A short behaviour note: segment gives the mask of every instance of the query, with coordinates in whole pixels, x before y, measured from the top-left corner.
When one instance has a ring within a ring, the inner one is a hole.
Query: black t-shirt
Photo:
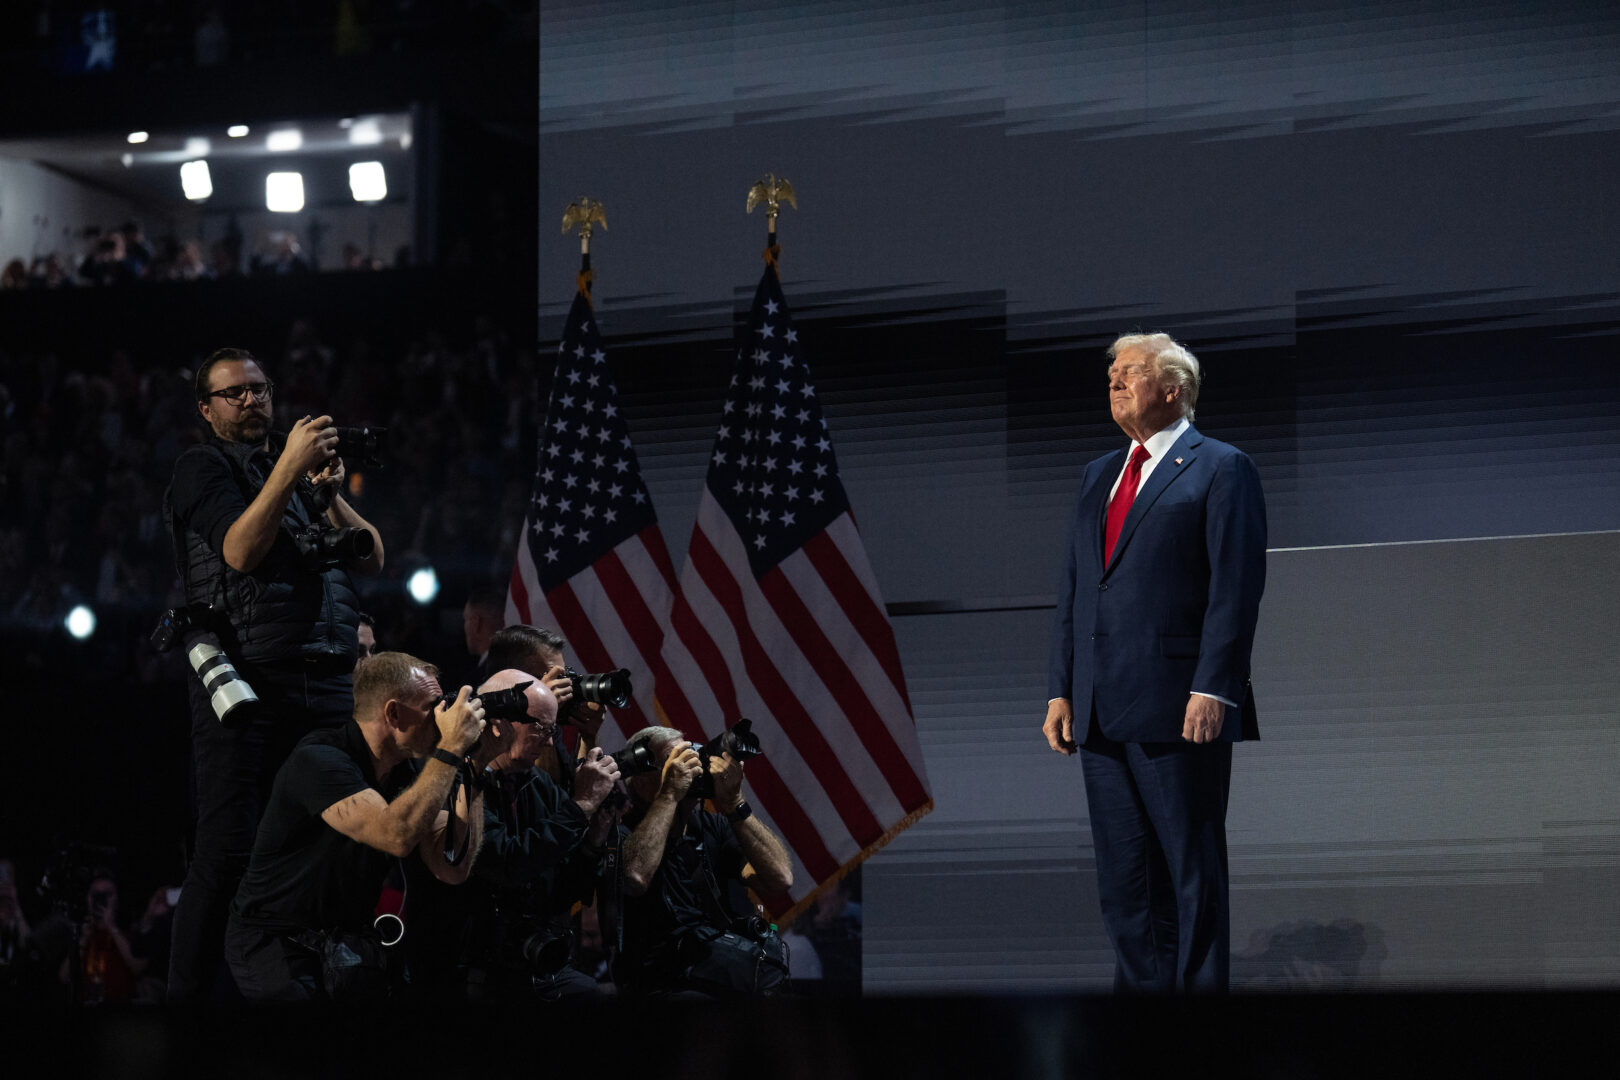
[[[632,970],[638,965],[654,967],[662,963],[680,937],[702,926],[725,930],[737,909],[733,894],[739,887],[746,859],[730,823],[724,816],[695,808],[686,816],[684,832],[667,847],[645,895],[623,897],[624,959]],[[718,911],[713,893],[702,870],[705,855],[725,911]],[[620,847],[642,816],[635,812],[620,825]],[[671,832],[683,825],[679,813]]]
[[[176,464],[171,486],[171,502],[176,521],[185,523],[208,543],[215,552],[222,552],[224,537],[229,528],[246,510],[248,503],[226,458],[220,454],[194,452],[182,454]],[[258,446],[232,443],[216,438],[210,442],[224,454],[234,457],[254,484],[262,485],[275,465],[271,455]],[[297,510],[287,515],[294,527],[303,523]],[[289,509],[299,506],[297,499],[289,501]]]
[[[390,800],[407,785],[412,775],[405,765],[395,768],[380,785],[373,773],[371,753],[356,722],[350,718],[342,727],[315,731],[304,737],[278,773],[257,834],[252,855],[233,904],[233,913],[241,923],[278,933],[309,929],[360,928],[368,926],[385,877],[393,857],[345,836],[321,819],[325,809],[370,786]]]

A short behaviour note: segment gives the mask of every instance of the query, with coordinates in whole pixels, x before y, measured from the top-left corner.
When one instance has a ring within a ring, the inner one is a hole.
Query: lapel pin
[[[1175,459],[1175,463],[1180,466],[1183,462],[1183,458],[1179,457]]]

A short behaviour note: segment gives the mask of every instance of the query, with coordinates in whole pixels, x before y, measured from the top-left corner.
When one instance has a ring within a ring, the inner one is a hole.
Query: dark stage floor
[[[1031,997],[757,1001],[741,1004],[616,1002],[587,1008],[546,1006],[523,1000],[451,1007],[417,1004],[380,1008],[129,1008],[66,1012],[24,1008],[0,1021],[10,1076],[308,1078],[343,1077],[612,1077],[793,1078],[965,1076],[1007,1078],[1238,1076],[1242,1077],[1535,1076],[1612,1074],[1620,992],[1552,992],[1238,996],[1196,1001]]]

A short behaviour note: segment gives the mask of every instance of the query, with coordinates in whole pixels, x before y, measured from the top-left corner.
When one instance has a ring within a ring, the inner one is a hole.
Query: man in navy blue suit
[[[1232,446],[1204,437],[1192,424],[1202,373],[1194,355],[1165,334],[1133,334],[1119,338],[1110,349],[1109,391],[1112,416],[1132,445],[1091,462],[1084,470],[1059,584],[1050,658],[1048,711],[1043,731],[1053,751],[1082,758],[1104,920],[1116,952],[1116,991],[1145,993],[1224,992],[1229,982],[1228,870],[1225,825],[1233,741],[1259,738],[1249,677],[1250,656],[1265,576],[1266,523],[1262,491],[1253,462]]]

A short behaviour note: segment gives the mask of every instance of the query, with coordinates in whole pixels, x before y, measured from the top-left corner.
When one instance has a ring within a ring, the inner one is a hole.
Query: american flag
[[[537,468],[522,536],[512,572],[507,609],[508,621],[553,628],[567,637],[576,665],[592,673],[629,668],[635,694],[628,707],[609,711],[624,736],[658,722],[652,691],[662,668],[661,647],[673,597],[674,569],[640,472],[588,296],[582,289],[574,299],[557,352],[555,372],[539,447]]]
[[[742,716],[752,718],[765,755],[746,764],[754,810],[785,840],[795,865],[792,896],[764,898],[777,916],[791,917],[828,881],[835,880],[933,807],[895,639],[842,486],[823,414],[773,265],[758,287],[725,399],[699,508],[662,648],[668,671],[658,684],[658,701],[676,726],[712,735]]]

